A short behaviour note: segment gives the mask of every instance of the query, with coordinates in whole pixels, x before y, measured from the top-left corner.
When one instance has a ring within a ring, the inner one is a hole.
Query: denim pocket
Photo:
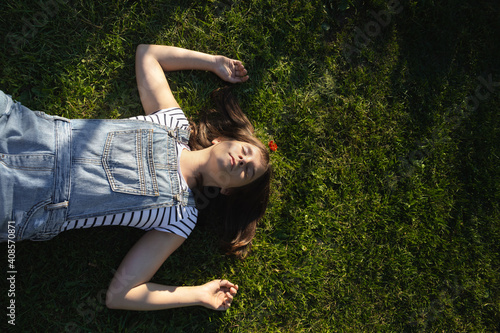
[[[115,192],[147,196],[159,196],[159,193],[155,169],[153,155],[153,130],[149,129],[137,129],[135,130],[129,130],[109,132],[107,136],[102,157],[102,163],[112,190]]]

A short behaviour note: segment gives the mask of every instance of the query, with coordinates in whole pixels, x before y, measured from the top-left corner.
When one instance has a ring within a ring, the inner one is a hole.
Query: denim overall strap
[[[168,135],[172,137],[182,144],[188,145],[189,141],[190,131],[179,128],[173,129],[167,128]],[[193,193],[188,191],[183,191],[175,198],[184,206],[189,206],[193,207],[196,205],[195,198]]]

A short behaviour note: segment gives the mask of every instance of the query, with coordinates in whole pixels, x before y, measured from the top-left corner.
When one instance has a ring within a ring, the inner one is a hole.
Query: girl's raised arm
[[[161,109],[179,106],[173,95],[165,76],[164,71],[189,70],[204,70],[214,72],[222,79],[230,83],[245,82],[248,78],[247,72],[243,65],[240,61],[227,58],[227,57],[213,55],[170,46],[156,45],[146,45],[142,44],[137,47],[136,56],[136,76],[140,97],[146,115]]]

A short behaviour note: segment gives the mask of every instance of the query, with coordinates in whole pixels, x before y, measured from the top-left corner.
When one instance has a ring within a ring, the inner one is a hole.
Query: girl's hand
[[[224,56],[216,56],[216,64],[214,69],[214,73],[219,76],[223,80],[232,83],[238,83],[247,81],[249,77],[246,70],[241,62],[237,60],[230,59]]]
[[[236,294],[238,289],[238,286],[226,280],[214,280],[199,287],[202,289],[202,302],[204,306],[210,309],[223,311],[228,309],[231,305],[233,298]]]

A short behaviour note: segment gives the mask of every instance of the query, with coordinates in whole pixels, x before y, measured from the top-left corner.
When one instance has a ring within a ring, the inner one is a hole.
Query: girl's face
[[[210,154],[209,172],[211,177],[221,189],[221,193],[228,192],[227,189],[244,186],[257,179],[265,173],[267,168],[259,148],[249,143],[239,141],[222,139],[216,139],[212,142],[214,145]]]

